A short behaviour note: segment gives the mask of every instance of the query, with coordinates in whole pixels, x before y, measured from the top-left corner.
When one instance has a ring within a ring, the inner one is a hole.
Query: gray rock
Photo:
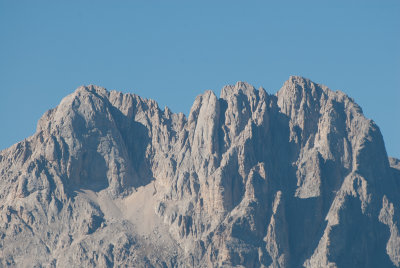
[[[210,90],[197,97],[188,116],[173,113],[167,108],[161,110],[155,101],[94,86],[81,87],[61,101],[57,107],[45,113],[39,121],[35,135],[0,152],[0,266],[36,267],[233,267],[400,267],[399,201],[400,183],[400,161],[387,156],[382,136],[377,125],[363,116],[361,108],[348,96],[301,77],[292,76],[274,96],[243,82],[222,88],[220,99]]]

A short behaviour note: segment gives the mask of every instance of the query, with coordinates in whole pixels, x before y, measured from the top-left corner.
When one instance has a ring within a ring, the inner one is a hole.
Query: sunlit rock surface
[[[173,113],[167,108],[161,110],[155,101],[94,86],[81,87],[61,101],[57,107],[45,113],[39,121],[35,135],[0,152],[0,266],[27,267],[255,267],[400,267],[399,199],[400,195],[400,161],[387,156],[381,133],[376,124],[363,116],[361,108],[343,92],[331,90],[302,77],[292,76],[274,96],[243,82],[223,88],[219,98],[210,90],[197,97],[188,116]]]

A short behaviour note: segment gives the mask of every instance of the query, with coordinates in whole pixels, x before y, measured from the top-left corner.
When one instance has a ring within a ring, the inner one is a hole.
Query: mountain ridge
[[[291,76],[275,95],[269,95],[262,87],[258,90],[243,81],[223,88],[219,99],[212,90],[197,96],[188,116],[172,113],[168,107],[162,111],[155,101],[91,85],[81,87],[63,99],[57,107],[46,112],[38,122],[36,134],[0,153],[1,183],[0,187],[1,247],[4,251],[0,258],[3,266],[29,266],[34,260],[37,265],[60,266],[76,265],[174,267],[201,266],[319,267],[336,266],[374,267],[379,264],[388,267],[400,265],[400,238],[398,232],[399,177],[398,160],[388,158],[379,128],[373,121],[364,117],[361,108],[343,92],[331,90],[302,77]],[[29,241],[24,244],[18,243],[18,238]]]

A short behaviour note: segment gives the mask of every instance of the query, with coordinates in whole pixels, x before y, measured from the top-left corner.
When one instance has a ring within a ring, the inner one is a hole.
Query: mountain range
[[[291,76],[276,94],[269,94],[262,88],[257,89],[244,82],[223,87],[219,98],[210,90],[196,98],[187,118],[183,113],[173,113],[168,107],[161,109],[155,101],[91,85],[80,87],[41,117],[34,135],[0,152],[0,267],[400,267],[399,211],[400,207],[400,160],[388,157],[379,127],[363,115],[362,109],[342,91],[335,91],[302,77]]]

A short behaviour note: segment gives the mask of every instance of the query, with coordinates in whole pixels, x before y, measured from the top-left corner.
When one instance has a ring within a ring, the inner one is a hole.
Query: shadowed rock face
[[[364,117],[360,107],[346,95],[300,77],[290,77],[276,95],[271,95],[246,83],[223,87],[220,99],[210,90],[197,97],[187,119],[182,113],[174,114],[167,108],[161,110],[155,101],[94,86],[80,87],[40,119],[34,135],[0,153],[0,266],[99,267],[127,266],[134,267],[302,267],[400,267],[399,199],[400,185],[400,160],[387,157],[380,129],[373,121]]]

